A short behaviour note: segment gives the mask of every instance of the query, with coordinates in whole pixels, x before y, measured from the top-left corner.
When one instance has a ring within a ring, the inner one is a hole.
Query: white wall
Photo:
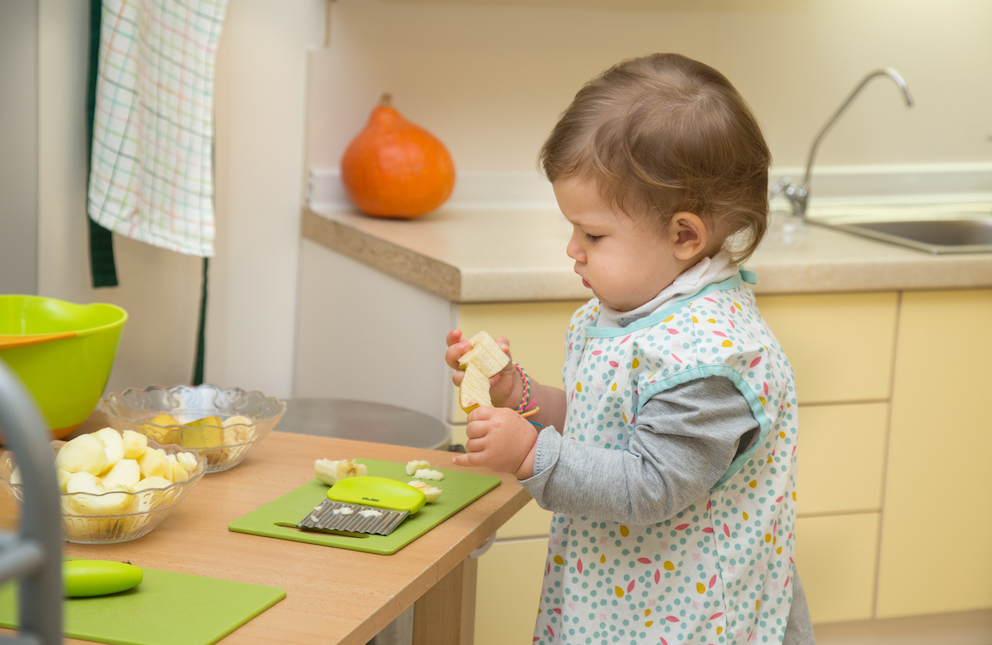
[[[38,135],[38,32],[39,9],[36,0],[23,0],[19,2],[0,2],[0,88],[0,171],[0,294],[35,294],[38,287],[37,263]]]
[[[212,275],[221,288],[212,290],[205,380],[252,389],[285,398],[292,394],[293,365],[300,230],[300,207],[304,200],[305,103],[307,51],[324,43],[325,0],[231,0],[219,49],[216,90],[216,160],[218,236],[216,271]]]
[[[894,83],[878,78],[863,93],[826,139],[817,158],[822,165],[908,164],[980,162],[992,159],[992,145],[985,136],[992,131],[992,37],[992,4],[986,0],[909,1],[903,0],[512,0],[431,2],[368,0],[336,0],[329,48],[312,53],[309,105],[309,166],[334,169],[347,142],[361,129],[381,92],[392,91],[395,105],[406,117],[436,133],[449,147],[460,171],[533,170],[538,149],[561,111],[584,81],[623,58],[659,51],[676,51],[709,63],[726,74],[750,103],[764,129],[777,167],[802,166],[815,133],[868,71],[893,66],[905,76],[918,106],[906,110]]]
[[[304,167],[335,168],[346,143],[361,128],[381,92],[393,91],[397,107],[412,120],[434,131],[449,146],[460,171],[534,170],[536,151],[557,116],[585,80],[621,58],[669,49],[702,59],[728,74],[756,110],[779,167],[802,165],[811,137],[864,73],[879,66],[894,66],[906,76],[918,105],[906,111],[888,81],[875,81],[833,131],[819,154],[823,165],[983,162],[990,158],[992,39],[987,37],[992,5],[985,0],[950,0],[940,3],[897,0],[519,0],[436,2],[334,0],[329,47],[322,50],[325,1],[232,0],[220,44],[216,88],[218,244],[210,275],[206,381],[255,389],[283,396],[292,394],[300,210]],[[88,4],[77,0],[39,0],[39,229],[38,292],[79,302],[112,301],[130,312],[109,389],[188,382],[192,373],[201,261],[114,236],[121,287],[95,290],[89,287],[85,206],[86,166],[85,116]]]
[[[223,386],[238,386],[284,397],[291,395],[299,231],[299,208],[302,200],[306,50],[322,44],[325,7],[323,0],[277,3],[264,0],[233,0],[229,6],[217,60],[215,107],[216,119],[217,255],[211,259],[205,380]],[[39,294],[80,302],[112,302],[130,313],[107,389],[190,382],[193,370],[202,261],[114,235],[119,288],[90,288],[86,219],[86,93],[89,4],[76,0],[41,0],[39,59]]]

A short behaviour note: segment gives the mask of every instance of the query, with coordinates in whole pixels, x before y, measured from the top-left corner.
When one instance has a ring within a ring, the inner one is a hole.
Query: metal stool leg
[[[19,637],[13,639],[13,645],[54,645],[62,642],[62,538],[59,493],[52,453],[49,443],[49,433],[35,404],[5,363],[0,360],[0,427],[4,434],[4,440],[14,452],[21,470],[24,490],[19,535],[0,534],[0,583],[12,578],[20,578],[19,609]],[[9,644],[12,639],[0,639]]]

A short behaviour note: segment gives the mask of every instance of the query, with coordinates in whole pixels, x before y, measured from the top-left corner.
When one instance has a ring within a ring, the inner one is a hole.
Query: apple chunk
[[[69,441],[62,446],[55,458],[55,467],[72,473],[85,472],[97,477],[111,466],[103,444],[91,434],[83,434]]]
[[[136,460],[137,462],[142,479],[150,477],[160,477],[170,479],[172,472],[171,466],[163,455],[156,450],[147,450]]]
[[[66,483],[66,491],[71,495],[70,500],[71,506],[81,513],[89,515],[118,515],[130,512],[134,502],[134,496],[122,491],[113,490],[107,491],[98,478],[86,472],[77,472],[70,475]]]
[[[123,486],[128,488],[132,488],[137,484],[141,477],[140,468],[138,462],[132,459],[121,459],[113,465],[109,471],[99,479],[104,487],[109,490],[117,486]]]
[[[136,460],[144,453],[147,448],[148,437],[142,434],[131,430],[125,430],[121,433],[124,446],[124,458]]]
[[[110,427],[106,427],[92,433],[95,438],[97,438],[104,447],[108,462],[111,466],[125,457],[125,446],[122,435],[117,431]]]
[[[186,428],[184,432],[182,446],[199,449],[205,449],[224,445],[224,431],[222,421],[213,415],[184,424]]]

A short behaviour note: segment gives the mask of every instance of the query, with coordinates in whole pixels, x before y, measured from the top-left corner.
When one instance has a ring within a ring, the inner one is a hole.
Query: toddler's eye
[[[596,235],[592,235],[588,233],[585,234],[586,239],[590,241],[590,242],[594,242],[602,238],[603,236]]]

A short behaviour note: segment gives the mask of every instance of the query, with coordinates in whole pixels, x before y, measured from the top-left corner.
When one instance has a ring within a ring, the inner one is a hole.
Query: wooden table
[[[230,522],[312,480],[314,459],[370,458],[405,463],[413,459],[426,459],[439,468],[494,474],[487,470],[455,467],[448,452],[278,432],[271,433],[234,469],[204,476],[189,495],[158,527],[140,540],[112,545],[82,545],[65,543],[65,554],[83,558],[126,560],[138,566],[281,587],[288,596],[219,642],[226,644],[321,643],[364,645],[410,605],[414,603],[414,645],[471,644],[474,626],[476,560],[466,557],[529,501],[530,496],[511,475],[502,475],[501,485],[393,555],[387,556],[231,532],[226,528]],[[16,531],[18,506],[9,495],[0,495],[0,530]],[[65,643],[82,643],[68,638]]]

